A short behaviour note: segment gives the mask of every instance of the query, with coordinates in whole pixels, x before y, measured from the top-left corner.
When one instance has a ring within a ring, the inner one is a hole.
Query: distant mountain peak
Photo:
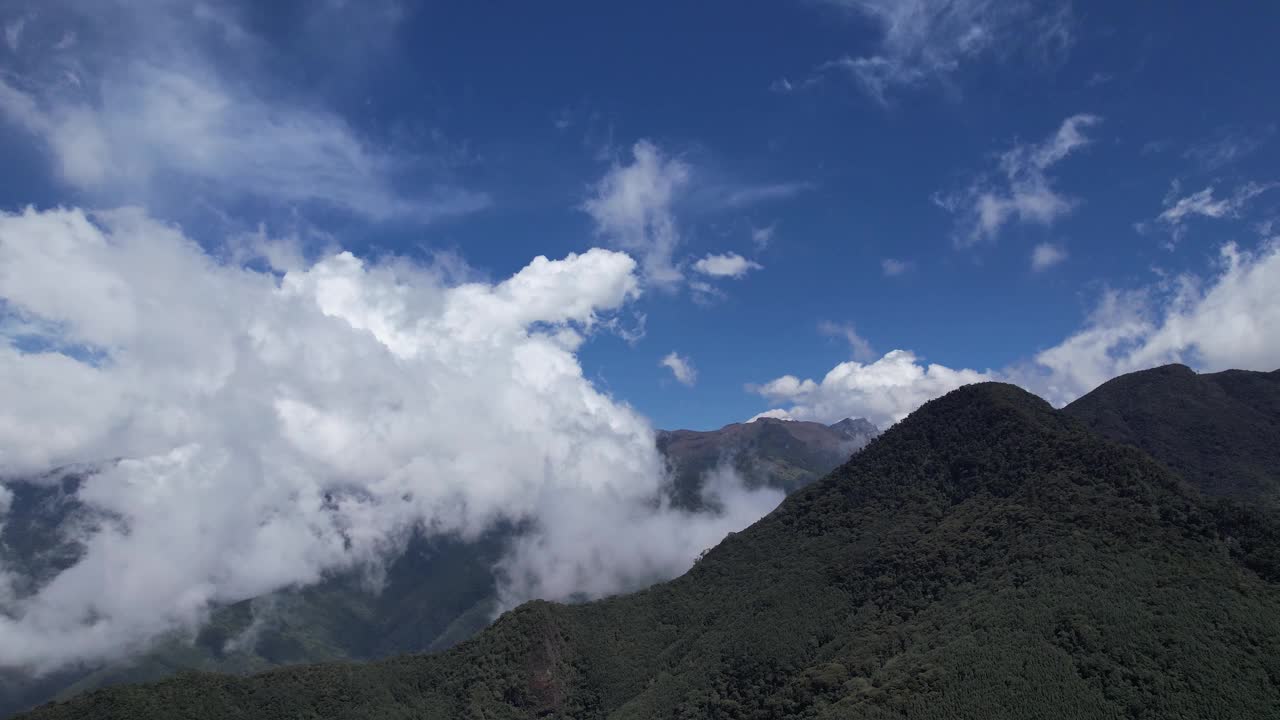
[[[874,436],[880,433],[879,429],[875,425],[865,418],[860,417],[858,418],[846,418],[835,423],[828,425],[829,428],[847,437],[859,437]]]
[[[681,506],[696,507],[706,474],[717,467],[728,466],[736,470],[750,487],[767,486],[790,492],[812,482],[846,461],[878,435],[879,431],[865,419],[848,419],[829,426],[818,422],[761,417],[749,422],[729,424],[717,430],[702,431],[686,430],[659,431],[656,438],[659,449],[666,457],[674,473],[674,497]]]

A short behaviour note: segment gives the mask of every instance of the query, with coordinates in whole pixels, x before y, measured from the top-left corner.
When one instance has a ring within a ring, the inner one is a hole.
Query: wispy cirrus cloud
[[[7,20],[3,25],[3,35],[5,43],[11,53],[18,53],[20,46],[23,32],[28,18],[24,15]]]
[[[1020,1],[978,0],[823,0],[827,3],[873,23],[879,32],[879,43],[875,53],[864,55],[847,55],[821,64],[809,79],[795,83],[785,80],[775,81],[775,89],[786,92],[813,84],[817,78],[835,71],[850,76],[876,103],[887,105],[894,90],[929,84],[947,84],[960,67],[985,57],[1004,58],[1017,53],[1029,53],[1042,59],[1062,56],[1073,43],[1071,7],[1066,3],[1046,5]]]
[[[750,235],[753,245],[757,252],[761,252],[768,248],[776,235],[777,227],[777,223],[759,227],[752,226]]]
[[[873,360],[876,354],[870,342],[857,332],[856,327],[850,323],[838,323],[823,320],[818,325],[819,333],[826,336],[840,338],[847,341],[854,359],[860,361]]]
[[[887,277],[896,277],[908,272],[914,268],[914,264],[910,261],[893,258],[884,258],[881,262],[882,273]]]
[[[683,155],[674,153],[644,138],[634,143],[627,158],[615,159],[602,177],[592,185],[580,208],[593,219],[597,236],[612,246],[634,253],[640,260],[646,283],[672,293],[685,284],[699,301],[711,301],[724,295],[708,282],[688,279],[685,273],[690,270],[709,277],[739,277],[762,266],[736,253],[710,253],[699,259],[679,256],[686,226],[700,218],[738,212],[750,206],[784,200],[811,190],[815,186],[807,182],[773,182],[755,183],[742,181],[712,166],[696,165]],[[758,251],[764,249],[775,234],[773,225],[751,230],[751,238]]]
[[[808,182],[782,182],[742,186],[724,189],[722,202],[726,206],[732,208],[740,208],[764,202],[787,199],[796,196],[813,189],[814,185]]]
[[[1259,128],[1248,128],[1237,126],[1221,127],[1210,136],[1193,144],[1184,151],[1183,156],[1198,163],[1203,169],[1211,171],[1222,168],[1257,152],[1276,133],[1276,126],[1272,124]]]
[[[1092,141],[1083,131],[1100,123],[1102,118],[1089,114],[1078,114],[1065,119],[1053,135],[1039,143],[1018,143],[998,156],[998,172],[978,176],[966,187],[956,192],[934,195],[935,204],[959,217],[955,241],[958,246],[965,247],[995,239],[1003,226],[1013,220],[1047,226],[1076,208],[1078,200],[1055,190],[1049,171],[1053,166]]]
[[[1170,240],[1169,247],[1183,239],[1187,231],[1187,224],[1192,218],[1199,217],[1211,219],[1238,219],[1245,207],[1255,198],[1267,191],[1280,186],[1280,183],[1265,183],[1250,182],[1240,185],[1230,195],[1218,196],[1215,187],[1211,185],[1193,193],[1181,196],[1181,183],[1175,180],[1164,200],[1164,208],[1154,221],[1169,232]],[[1153,226],[1148,222],[1139,222],[1136,227],[1141,232],[1146,232]]]
[[[1043,242],[1036,245],[1031,254],[1031,269],[1036,272],[1043,271],[1066,260],[1068,256],[1067,252],[1061,245],[1047,242]]]
[[[0,116],[39,141],[51,158],[57,176],[67,185],[101,202],[154,204],[196,194],[222,199],[251,198],[284,205],[319,204],[373,219],[406,218],[425,222],[487,207],[490,198],[455,182],[439,149],[396,146],[365,134],[319,100],[283,88],[272,75],[272,49],[240,20],[236,7],[227,3],[106,2],[90,4],[52,2],[41,6],[38,13],[21,19],[13,35],[11,71],[0,78]],[[362,33],[348,25],[348,32],[333,43],[333,52],[340,52],[342,43],[359,42]],[[374,33],[384,26],[368,25],[364,28]]]

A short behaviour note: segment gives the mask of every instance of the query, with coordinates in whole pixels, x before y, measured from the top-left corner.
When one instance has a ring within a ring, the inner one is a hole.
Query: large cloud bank
[[[506,605],[533,597],[601,596],[684,571],[702,550],[771,509],[779,497],[726,481],[711,484],[721,512],[688,515],[663,501],[666,478],[648,421],[585,380],[574,352],[601,320],[637,295],[636,263],[624,253],[595,249],[559,260],[538,259],[498,284],[453,282],[444,270],[396,259],[371,263],[341,252],[286,268],[270,267],[271,251],[246,264],[211,255],[176,229],[134,209],[89,215],[75,209],[0,214],[0,397],[0,465],[9,475],[116,457],[79,489],[79,500],[116,521],[83,531],[83,558],[34,592],[21,592],[12,571],[0,566],[0,665],[47,669],[75,660],[105,658],[139,649],[162,632],[199,623],[211,606],[316,581],[326,574],[380,563],[413,528],[471,538],[504,521],[527,527],[499,566]]]

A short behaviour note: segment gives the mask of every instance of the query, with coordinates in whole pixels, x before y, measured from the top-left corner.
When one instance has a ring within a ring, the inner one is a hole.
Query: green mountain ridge
[[[1200,375],[1184,365],[1170,365],[1124,375],[1107,382],[1063,409],[1105,437],[1143,449],[1173,469],[1208,496],[1228,499],[1280,510],[1280,371],[1264,372],[1233,370]]]
[[[194,673],[150,685],[109,688],[41,707],[29,718],[409,718],[1036,718],[1258,718],[1280,708],[1280,588],[1274,563],[1238,540],[1240,526],[1254,537],[1277,537],[1273,520],[1246,507],[1211,502],[1146,452],[1102,438],[1076,418],[1013,386],[988,383],[962,388],[925,405],[822,480],[795,492],[774,512],[713,548],[687,575],[637,593],[580,605],[528,602],[452,651],[372,662],[291,667],[249,677]]]

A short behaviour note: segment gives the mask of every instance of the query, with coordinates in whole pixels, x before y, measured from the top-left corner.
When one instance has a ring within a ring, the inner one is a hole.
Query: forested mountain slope
[[[1182,475],[1205,494],[1280,510],[1280,371],[1264,372],[1233,370],[1200,375],[1183,365],[1170,365],[1117,377],[1065,407],[1064,411],[1106,437],[1141,448]]]
[[[1247,557],[1232,537],[1232,520],[1144,452],[1102,439],[1069,415],[1010,385],[986,384],[965,387],[922,407],[832,474],[790,496],[777,511],[720,544],[686,575],[642,592],[583,605],[526,604],[453,651],[376,662],[287,668],[248,678],[193,673],[152,685],[106,689],[38,709],[29,718],[565,717],[570,718],[1258,718],[1280,708],[1280,592],[1274,566]]]

